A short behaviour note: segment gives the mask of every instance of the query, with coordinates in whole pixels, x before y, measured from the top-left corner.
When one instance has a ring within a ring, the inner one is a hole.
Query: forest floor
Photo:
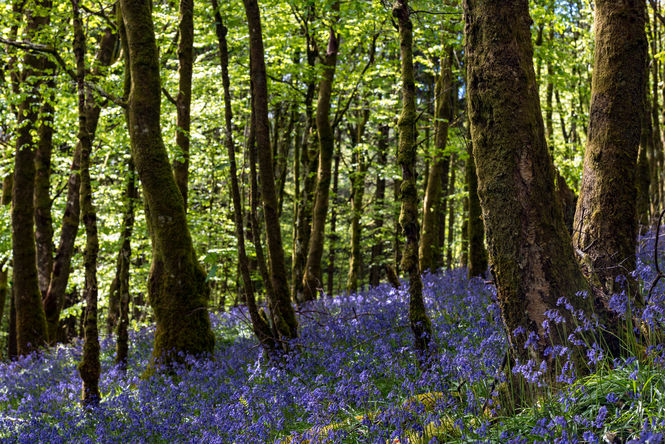
[[[461,269],[424,277],[424,292],[439,350],[426,373],[417,368],[407,316],[408,303],[405,286],[398,290],[386,285],[355,294],[322,299],[302,308],[299,313],[301,335],[288,358],[278,363],[266,360],[250,330],[247,313],[239,308],[211,315],[218,342],[210,360],[192,360],[172,373],[156,373],[148,379],[140,378],[149,363],[154,328],[145,327],[132,331],[128,371],[125,375],[113,365],[114,337],[102,340],[101,404],[96,408],[82,408],[79,402],[81,384],[75,367],[81,356],[81,343],[62,346],[9,363],[0,364],[0,442],[188,442],[225,443],[372,442],[392,444],[410,442],[662,442],[665,429],[665,350],[661,343],[645,347],[644,343],[631,344],[635,356],[621,360],[606,359],[595,343],[588,346],[589,377],[577,378],[562,361],[561,379],[566,388],[554,391],[543,385],[538,402],[508,417],[495,405],[507,342],[492,286],[479,279],[468,280]],[[665,284],[657,285],[646,308],[639,314],[648,328],[665,323]],[[656,274],[653,264],[653,238],[645,237],[641,243],[637,276],[647,290]],[[513,368],[535,383],[541,382],[542,370],[527,363]],[[625,295],[617,295],[613,303],[619,310],[627,311]]]

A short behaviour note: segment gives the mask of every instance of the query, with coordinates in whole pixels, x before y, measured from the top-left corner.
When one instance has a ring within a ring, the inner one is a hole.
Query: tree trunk
[[[179,0],[178,45],[177,53],[179,65],[178,76],[179,74],[178,93],[176,99],[176,143],[179,152],[175,157],[173,164],[174,175],[176,183],[183,197],[185,211],[187,211],[188,203],[188,176],[190,151],[190,123],[193,56],[194,30],[193,16],[194,0]]]
[[[448,203],[447,239],[446,246],[446,268],[451,269],[453,262],[453,242],[454,234],[455,212],[455,206],[451,197]],[[451,156],[450,167],[450,179],[447,187],[449,196],[453,194],[455,190],[456,173],[455,156]]]
[[[588,288],[574,256],[572,245],[564,224],[561,209],[554,188],[554,169],[547,149],[534,72],[528,0],[494,0],[490,1],[464,0],[467,66],[468,105],[473,147],[478,178],[478,192],[486,229],[489,257],[497,288],[497,295],[513,358],[525,364],[529,359],[550,361],[547,369],[553,371],[552,355],[545,355],[545,349],[553,343],[561,345],[567,343],[567,335],[554,328],[547,332],[543,323],[546,311],[556,309],[559,298],[566,298],[576,310],[589,306],[577,292]],[[531,333],[537,334],[535,342],[527,341]],[[569,326],[574,325],[569,313],[565,312]],[[513,334],[518,328],[526,330],[526,334]]]
[[[331,215],[329,241],[329,246],[328,250],[329,254],[327,288],[327,294],[330,298],[334,293],[334,280],[335,266],[336,250],[338,237],[336,233],[337,209],[339,199],[338,194],[340,155],[338,151],[334,158],[333,177],[333,188],[332,192],[333,196],[333,207],[331,210]]]
[[[35,154],[34,216],[35,222],[35,236],[37,252],[37,263],[39,286],[42,299],[46,297],[50,280],[53,262],[53,229],[51,211],[52,202],[50,192],[51,159],[55,108],[53,107],[55,86],[55,64],[48,60],[44,60],[44,74],[48,76],[44,84],[47,90],[47,96],[42,104],[40,111],[40,125],[38,131],[38,142]]]
[[[371,287],[378,286],[381,279],[383,267],[383,236],[384,214],[385,209],[384,204],[386,185],[386,181],[382,170],[382,166],[387,164],[387,154],[388,146],[389,126],[383,124],[379,129],[378,152],[378,159],[379,171],[377,172],[375,193],[374,200],[374,216],[371,255],[370,264],[371,262],[369,282]]]
[[[39,91],[42,81],[44,58],[28,51],[24,57],[21,83],[24,92],[18,110],[16,153],[14,161],[14,182],[12,198],[13,287],[16,312],[17,351],[19,355],[25,355],[47,343],[48,335],[45,315],[41,301],[36,260],[36,245],[34,227],[34,199],[35,165],[34,161],[36,148],[32,133],[37,131],[36,125]],[[49,26],[51,4],[51,0],[41,0],[36,2],[32,11],[27,11],[28,19],[25,30],[25,40],[30,42],[39,38],[39,34]]]
[[[210,353],[215,345],[207,309],[209,289],[205,280],[205,273],[197,260],[187,224],[183,198],[175,182],[162,137],[160,125],[160,85],[159,66],[150,3],[121,0],[122,13],[130,52],[131,89],[128,106],[130,134],[133,157],[142,184],[153,249],[152,262],[149,281],[149,299],[154,311],[156,322],[155,343],[153,354],[154,360],[167,362],[177,359],[180,352],[194,354]]]
[[[337,59],[339,41],[336,33],[331,24],[326,54],[322,62],[323,71],[319,86],[319,93],[316,116],[319,146],[319,159],[311,229],[307,257],[303,279],[303,301],[315,300],[319,289],[323,287],[321,261],[325,236],[325,225],[328,207],[332,160],[334,149],[334,141],[333,132],[330,121],[330,103]],[[333,7],[334,11],[340,9],[337,1]]]
[[[80,196],[81,216],[85,225],[86,239],[84,255],[85,281],[84,293],[85,307],[85,318],[83,354],[78,369],[83,382],[82,395],[82,402],[86,405],[97,405],[100,399],[99,386],[99,379],[101,371],[97,316],[97,299],[98,295],[97,280],[97,258],[99,247],[96,214],[93,201],[90,172],[90,160],[92,148],[91,136],[88,131],[85,78],[86,74],[85,59],[85,37],[79,7],[78,0],[71,0],[73,11],[73,21],[74,35],[73,50],[76,62],[76,70],[78,109],[78,139],[81,146],[81,171]]]
[[[112,285],[116,286],[117,311],[116,312],[117,321],[116,330],[117,335],[116,348],[116,356],[115,361],[122,369],[126,369],[128,354],[128,339],[129,305],[130,296],[129,287],[129,275],[131,252],[131,239],[134,222],[134,203],[138,198],[138,192],[136,188],[136,175],[133,161],[130,156],[127,163],[128,174],[125,192],[125,212],[123,218],[121,230],[121,246],[118,254],[116,276]]]
[[[217,0],[212,0],[218,43],[220,50],[220,63],[222,70],[222,80],[224,92],[225,120],[225,143],[228,154],[230,166],[231,191],[234,209],[235,231],[237,239],[239,268],[242,276],[244,293],[253,329],[259,341],[269,355],[278,351],[278,344],[275,339],[266,318],[261,316],[256,305],[254,290],[245,249],[243,218],[235,157],[235,148],[232,136],[232,108],[228,67],[228,49],[226,37],[227,29],[221,21]]]
[[[436,271],[440,262],[441,251],[439,241],[438,243],[440,214],[442,210],[442,192],[444,187],[442,178],[447,177],[450,163],[450,155],[445,153],[447,143],[449,122],[452,120],[453,114],[452,104],[453,100],[452,73],[453,51],[451,46],[447,46],[445,55],[440,58],[441,73],[436,82],[435,100],[436,104],[435,113],[435,141],[433,159],[429,172],[423,206],[423,222],[419,254],[420,269],[424,272],[428,270],[432,272]]]
[[[482,276],[487,270],[488,265],[487,258],[487,253],[484,243],[484,226],[480,201],[478,195],[478,181],[472,145],[470,139],[467,145],[468,157],[466,163],[466,179],[468,190],[468,263],[468,277]]]
[[[64,212],[62,218],[60,237],[53,263],[48,290],[43,302],[48,328],[49,341],[52,346],[57,341],[59,316],[64,304],[66,290],[71,268],[70,266],[79,225],[80,211],[80,201],[79,197],[80,189],[80,143],[77,142],[73,155],[67,186],[67,194]],[[117,44],[118,34],[108,27],[103,34],[92,72],[92,77],[99,76],[102,67],[108,66],[113,62],[114,50]],[[88,133],[92,139],[96,131],[101,109],[99,101],[90,97],[92,91],[88,91],[87,110],[86,122],[88,126]]]
[[[364,196],[365,178],[368,166],[364,156],[359,145],[362,141],[369,116],[369,109],[364,109],[361,113],[359,122],[356,128],[352,128],[352,136],[351,140],[353,145],[354,154],[353,154],[355,169],[350,175],[352,191],[351,198],[351,253],[349,263],[349,270],[347,278],[346,290],[349,294],[357,292],[359,279],[361,271],[362,258],[361,245],[361,226],[360,221],[363,210],[362,202]]]
[[[399,147],[398,162],[402,170],[401,199],[401,207],[399,222],[406,239],[402,256],[401,269],[407,274],[409,281],[409,320],[414,339],[420,367],[425,367],[434,350],[431,322],[427,314],[422,294],[422,284],[418,261],[419,228],[418,223],[418,196],[416,184],[416,114],[415,97],[416,93],[412,49],[412,37],[413,29],[407,0],[396,0],[393,6],[392,15],[398,19],[400,44],[402,90],[402,109],[398,120],[399,136]]]
[[[631,0],[620,2],[608,0],[597,0],[595,15],[595,50],[589,130],[581,187],[575,217],[573,243],[584,255],[582,260],[594,282],[600,285],[609,296],[617,291],[614,280],[622,274],[632,281],[629,275],[635,268],[637,227],[636,222],[636,170],[641,128],[642,105],[645,92],[647,44],[645,30],[646,5],[644,0]],[[632,286],[631,296],[636,297],[637,286]]]
[[[272,153],[269,137],[268,104],[268,95],[263,43],[260,13],[257,0],[243,0],[247,17],[250,37],[250,73],[252,81],[252,103],[258,153],[261,192],[266,226],[267,244],[269,256],[271,280],[275,299],[271,301],[271,310],[276,322],[275,329],[280,339],[289,340],[297,337],[297,321],[290,300],[278,212],[278,206],[272,162]]]
[[[651,176],[650,175],[648,155],[653,149],[653,129],[650,116],[650,104],[648,94],[645,90],[643,102],[643,107],[644,111],[641,128],[641,135],[638,155],[636,177],[636,186],[637,190],[636,205],[638,227],[639,231],[648,230],[650,223],[650,199],[649,192]]]

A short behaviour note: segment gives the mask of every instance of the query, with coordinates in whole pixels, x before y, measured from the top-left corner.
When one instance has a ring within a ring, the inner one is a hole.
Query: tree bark
[[[179,66],[178,75],[179,73],[178,93],[176,97],[176,143],[179,151],[173,162],[173,168],[175,180],[183,197],[185,212],[188,207],[188,186],[190,147],[191,98],[193,62],[194,25],[193,18],[194,0],[179,0],[178,45],[177,51]]]
[[[67,194],[64,212],[62,218],[60,237],[53,263],[49,284],[43,303],[48,327],[49,342],[52,346],[57,341],[59,316],[64,303],[66,289],[71,268],[70,266],[79,225],[80,211],[80,156],[81,144],[77,142],[73,155],[67,186]],[[100,75],[102,67],[111,65],[114,60],[114,51],[117,44],[118,34],[110,28],[106,28],[102,37],[92,72],[92,77]],[[101,109],[99,102],[91,97],[92,92],[88,90],[87,111],[86,122],[88,126],[88,133],[92,140],[95,134]]]
[[[594,283],[600,285],[609,296],[616,291],[615,279],[622,274],[631,281],[630,274],[635,269],[637,228],[636,221],[636,168],[641,129],[642,106],[647,72],[647,42],[645,32],[646,5],[644,0],[631,0],[620,2],[601,0],[596,2],[595,21],[595,49],[589,131],[581,187],[575,217],[573,243],[584,255],[581,259]],[[637,286],[632,285],[631,296],[636,297]]]
[[[361,226],[360,222],[363,210],[362,202],[364,196],[365,178],[368,166],[367,162],[359,146],[363,139],[367,122],[369,118],[369,110],[367,108],[360,112],[360,117],[358,125],[352,129],[352,135],[351,140],[354,152],[353,157],[355,170],[350,175],[352,191],[351,196],[351,253],[349,261],[349,270],[347,278],[346,290],[349,294],[357,292],[362,263],[361,240]]]
[[[44,83],[48,92],[41,106],[37,148],[35,152],[35,169],[34,202],[35,236],[37,252],[37,263],[39,286],[42,299],[46,297],[51,275],[53,260],[53,229],[51,211],[52,203],[50,193],[51,157],[52,149],[54,117],[55,110],[52,103],[55,99],[55,64],[49,60],[44,60],[44,75],[48,77]]]
[[[73,50],[76,62],[77,99],[78,107],[78,139],[81,146],[81,169],[80,198],[81,216],[84,223],[86,235],[86,241],[84,253],[85,285],[84,290],[85,310],[83,355],[78,367],[83,384],[81,399],[84,405],[97,405],[100,399],[99,386],[99,379],[101,371],[97,316],[97,299],[98,295],[97,280],[97,259],[99,247],[97,231],[97,217],[93,202],[90,172],[90,160],[92,148],[91,136],[88,132],[85,79],[86,75],[85,58],[85,36],[81,19],[78,0],[71,0],[73,11],[73,21],[74,35]]]
[[[374,199],[374,206],[373,237],[373,243],[371,248],[370,271],[370,286],[378,286],[380,282],[382,274],[384,257],[383,259],[383,236],[384,214],[385,209],[384,204],[386,185],[386,180],[380,166],[376,178],[376,185]],[[383,124],[379,129],[378,152],[378,165],[382,166],[387,164],[387,154],[388,146],[389,126]]]
[[[546,310],[556,309],[559,298],[566,298],[576,310],[590,307],[577,292],[588,288],[574,255],[570,237],[566,231],[559,202],[554,189],[554,169],[547,149],[535,78],[530,28],[531,22],[527,0],[464,0],[467,66],[468,105],[473,147],[478,178],[478,192],[485,224],[490,262],[495,279],[499,304],[511,347],[512,357],[525,364],[529,359],[551,361],[552,357],[544,353],[548,345],[567,343],[567,335],[554,328],[547,332],[543,324]],[[527,342],[530,333],[536,333],[536,342]],[[525,329],[526,334],[513,334],[519,327]],[[566,311],[568,325],[575,325]],[[547,369],[553,370],[552,362]]]
[[[418,223],[418,197],[416,183],[416,113],[415,98],[416,92],[413,61],[413,27],[410,17],[408,0],[396,0],[393,6],[392,15],[398,19],[400,44],[402,90],[402,109],[398,120],[399,140],[398,162],[402,172],[402,182],[400,191],[401,207],[399,222],[406,239],[402,256],[401,269],[407,274],[409,281],[409,322],[414,335],[415,347],[421,367],[426,367],[429,359],[434,353],[431,322],[427,314],[422,294],[422,284],[418,261],[419,228]]]
[[[453,242],[454,234],[455,212],[454,203],[451,198],[449,198],[448,207],[447,239],[446,246],[446,268],[451,269],[453,262]],[[450,176],[447,188],[449,196],[453,194],[455,190],[456,174],[455,156],[451,156],[450,165]]]
[[[37,118],[39,90],[42,81],[44,57],[27,52],[24,57],[21,78],[24,93],[18,107],[16,153],[14,161],[14,182],[12,198],[12,218],[13,272],[13,287],[16,312],[17,351],[19,355],[25,355],[47,343],[48,335],[45,316],[41,301],[37,270],[34,214],[35,152],[37,148],[32,134],[37,131],[36,124]],[[33,9],[26,11],[28,17],[24,37],[26,41],[33,42],[50,24],[49,14],[52,5],[50,0],[39,0],[33,5]]]
[[[196,355],[213,352],[214,340],[207,309],[209,289],[205,280],[205,273],[197,260],[187,224],[183,198],[175,182],[162,137],[160,125],[160,86],[159,65],[150,2],[144,1],[121,0],[120,4],[130,52],[131,89],[128,106],[130,136],[133,157],[142,185],[153,248],[152,262],[149,280],[149,299],[154,311],[156,323],[155,342],[153,353],[155,360],[169,362],[177,359],[180,352]]]
[[[423,221],[419,253],[420,270],[424,272],[428,270],[432,272],[436,271],[441,260],[441,249],[438,241],[439,231],[440,212],[442,211],[442,196],[445,192],[442,178],[447,177],[450,163],[450,155],[445,153],[447,142],[449,124],[453,117],[452,76],[453,51],[451,46],[446,46],[445,55],[440,58],[441,74],[436,81],[435,103],[435,140],[433,158],[429,173],[423,207]]]
[[[311,229],[307,257],[303,279],[303,293],[302,302],[316,299],[318,290],[323,288],[321,261],[325,237],[325,225],[328,209],[332,160],[334,149],[334,139],[330,119],[330,104],[338,51],[339,39],[331,24],[326,54],[322,61],[323,71],[319,86],[319,94],[316,113],[316,118],[319,146],[319,159]],[[340,9],[337,1],[333,6],[334,11]]]
[[[271,303],[271,311],[276,322],[275,329],[281,340],[287,341],[296,338],[298,325],[290,300],[278,212],[278,206],[272,162],[272,153],[269,137],[268,100],[267,82],[260,14],[257,0],[243,0],[248,22],[250,41],[250,73],[252,81],[252,101],[259,167],[261,192],[265,219],[270,268],[270,274],[274,297]]]
[[[331,211],[330,231],[328,239],[329,245],[328,250],[329,254],[327,286],[327,294],[330,298],[334,293],[334,280],[336,252],[337,242],[339,237],[336,232],[337,212],[337,207],[339,199],[338,192],[339,186],[339,174],[340,154],[338,148],[338,151],[334,158],[333,177],[333,187],[332,191],[333,199],[333,207]]]
[[[228,67],[228,49],[226,37],[227,29],[222,22],[218,7],[217,0],[212,0],[218,44],[220,49],[220,63],[222,70],[222,79],[224,94],[225,120],[225,140],[230,166],[231,189],[234,211],[235,231],[237,239],[239,268],[242,276],[244,293],[253,329],[257,338],[269,355],[278,352],[278,344],[274,337],[266,318],[261,316],[257,308],[252,280],[245,248],[243,220],[242,210],[235,157],[235,148],[232,136],[232,108]]]

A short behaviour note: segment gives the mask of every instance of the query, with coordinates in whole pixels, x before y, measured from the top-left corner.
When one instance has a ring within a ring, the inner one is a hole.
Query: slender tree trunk
[[[643,103],[643,116],[641,128],[641,133],[637,164],[636,181],[637,194],[636,201],[636,206],[638,225],[638,230],[648,230],[650,222],[650,199],[649,192],[651,176],[650,175],[648,155],[653,149],[653,129],[650,114],[650,104],[648,94],[645,92]]]
[[[534,72],[528,0],[464,0],[469,118],[478,180],[478,190],[486,229],[489,257],[497,288],[497,296],[510,343],[512,357],[525,364],[529,359],[547,361],[549,373],[555,370],[551,356],[545,350],[553,344],[566,345],[569,336],[560,329],[553,328],[548,331],[543,323],[547,310],[557,310],[557,300],[564,298],[577,310],[589,310],[589,302],[577,293],[588,287],[575,258],[571,241],[565,227],[559,202],[554,189],[555,172],[547,149]],[[569,311],[560,311],[570,327],[574,325]],[[526,330],[524,334],[514,334],[518,328]],[[606,314],[596,310],[603,322]]]
[[[122,15],[126,31],[131,73],[131,92],[129,98],[129,122],[133,158],[142,184],[153,248],[152,263],[149,281],[149,298],[155,314],[156,328],[153,355],[156,360],[170,361],[178,359],[178,352],[194,354],[210,353],[215,345],[207,309],[209,289],[205,280],[205,273],[197,260],[188,227],[182,195],[175,182],[162,137],[160,125],[160,85],[159,66],[150,3],[121,0]]]
[[[329,256],[327,286],[327,294],[330,298],[334,293],[334,275],[335,271],[336,245],[338,238],[336,232],[337,208],[339,199],[338,194],[339,172],[340,155],[338,147],[338,151],[334,158],[333,179],[333,207],[331,210],[331,215],[329,241],[329,249],[328,247]]]
[[[331,25],[326,53],[322,63],[323,71],[319,86],[319,94],[316,115],[316,120],[319,144],[319,158],[314,206],[312,216],[312,221],[307,258],[303,279],[303,300],[299,302],[314,300],[319,289],[323,287],[321,261],[325,236],[325,225],[328,209],[329,194],[332,160],[334,149],[334,138],[330,120],[330,103],[337,59],[339,40],[334,29]],[[336,11],[340,8],[337,1],[333,7]]]
[[[360,222],[363,210],[362,202],[364,196],[365,178],[368,166],[364,155],[360,150],[359,144],[361,143],[364,136],[366,125],[369,118],[369,109],[364,109],[361,113],[359,122],[356,128],[353,128],[352,142],[354,151],[353,155],[354,159],[355,169],[350,175],[352,191],[351,198],[351,253],[349,263],[349,269],[347,280],[346,289],[348,293],[355,293],[358,288],[358,283],[361,271],[362,260],[361,243],[361,226]]]
[[[74,150],[67,186],[67,194],[64,212],[62,218],[60,237],[53,263],[48,290],[43,302],[48,328],[49,342],[53,345],[57,341],[59,316],[64,304],[66,290],[71,268],[71,259],[74,252],[74,246],[79,226],[80,210],[80,154],[81,146],[79,141]],[[117,44],[118,34],[108,27],[103,34],[92,72],[92,78],[100,75],[102,67],[108,66],[114,61],[114,51]],[[88,91],[87,110],[86,122],[88,126],[88,133],[92,139],[96,131],[101,109],[99,101],[91,97],[91,91]]]
[[[79,122],[78,137],[81,148],[81,171],[80,196],[81,216],[85,225],[86,239],[84,255],[85,279],[84,296],[85,304],[85,317],[83,354],[82,359],[78,366],[79,373],[83,382],[82,401],[85,405],[97,405],[100,399],[99,386],[99,378],[101,371],[99,356],[100,352],[97,317],[97,258],[99,247],[97,231],[96,211],[93,204],[90,171],[90,160],[92,148],[91,136],[88,131],[85,78],[86,74],[85,59],[85,37],[80,13],[78,0],[71,0],[73,11],[73,19],[74,37],[73,50],[76,62],[76,70],[78,105],[78,118]]]
[[[254,332],[268,354],[278,351],[278,346],[265,316],[261,316],[256,305],[254,290],[245,249],[244,231],[242,210],[235,157],[235,148],[232,136],[232,108],[228,67],[228,49],[226,37],[227,29],[221,21],[217,0],[212,0],[212,6],[214,11],[216,30],[220,52],[220,63],[222,70],[222,80],[224,92],[225,122],[225,143],[228,153],[230,168],[231,190],[234,209],[235,231],[237,239],[239,268],[243,281],[244,294]]]
[[[487,253],[484,243],[484,226],[480,201],[478,195],[478,178],[476,174],[476,169],[471,140],[468,141],[467,148],[468,157],[466,163],[466,179],[468,191],[468,277],[482,276],[487,270],[488,265],[487,258]]]
[[[126,369],[128,354],[128,335],[129,313],[130,290],[129,285],[129,276],[131,252],[131,239],[134,222],[134,203],[138,198],[138,191],[136,187],[136,175],[133,161],[130,156],[128,160],[128,175],[125,193],[125,213],[123,217],[121,232],[121,246],[118,255],[116,277],[114,281],[117,286],[117,323],[116,330],[117,336],[115,361],[122,369]]]
[[[646,69],[647,43],[645,32],[646,5],[644,0],[632,0],[621,2],[601,0],[596,2],[595,23],[595,50],[589,132],[580,193],[575,217],[573,242],[584,255],[581,259],[592,279],[610,295],[616,291],[615,279],[622,274],[632,281],[629,275],[635,269],[636,239],[636,171],[641,128],[642,107],[647,75]],[[636,297],[637,286],[632,286],[632,296]]]
[[[407,274],[409,281],[409,319],[414,338],[420,366],[425,368],[434,351],[431,322],[427,314],[422,294],[422,285],[418,261],[419,228],[418,223],[418,197],[416,183],[416,113],[415,98],[416,92],[412,51],[412,39],[413,29],[407,0],[396,0],[393,6],[392,15],[398,19],[400,42],[402,90],[402,110],[398,121],[399,135],[399,147],[398,162],[402,171],[400,224],[406,238],[401,265],[402,270]]]
[[[39,90],[42,81],[44,58],[28,52],[24,56],[21,84],[24,92],[18,108],[16,152],[14,163],[14,182],[12,198],[12,238],[14,267],[13,272],[14,299],[16,311],[16,327],[19,355],[25,355],[47,343],[48,335],[45,315],[41,301],[36,260],[36,245],[34,227],[34,214],[35,152],[37,148],[33,140],[33,132],[37,131],[36,124],[37,118]],[[33,9],[27,12],[28,19],[25,30],[25,41],[33,42],[49,25],[51,4],[50,0],[35,1]]]
[[[0,325],[3,324],[3,318],[8,292],[9,294],[10,289],[8,281],[8,264],[6,259],[3,259],[0,263]],[[11,204],[12,195],[13,175],[8,173],[3,179],[2,188],[2,192],[0,204],[3,206],[7,206]],[[0,360],[2,357],[2,351],[0,351]],[[11,294],[9,296],[11,300]]]
[[[49,60],[44,60],[44,75],[48,76],[44,83],[46,87],[48,96],[41,105],[40,114],[40,125],[38,131],[38,142],[35,154],[34,216],[35,222],[35,236],[37,252],[37,263],[39,286],[42,299],[46,297],[50,280],[53,262],[53,231],[51,211],[50,183],[51,163],[54,117],[55,110],[52,104],[55,98],[55,64]]]
[[[179,0],[178,45],[177,51],[179,66],[178,75],[179,73],[178,93],[176,99],[176,142],[179,152],[173,163],[173,168],[175,180],[183,197],[185,212],[188,206],[188,182],[189,170],[191,94],[192,84],[194,31],[193,14],[194,0]]]
[[[272,153],[269,137],[268,104],[267,84],[260,13],[257,0],[243,0],[247,17],[250,37],[250,70],[252,81],[252,98],[258,155],[261,191],[266,227],[271,279],[274,294],[274,298],[271,302],[271,308],[276,322],[275,329],[280,338],[287,340],[297,337],[297,321],[290,300],[278,212],[278,206],[272,162]]]
[[[453,262],[453,244],[454,236],[455,214],[455,206],[453,201],[449,198],[448,207],[447,239],[446,246],[446,268],[451,269]],[[451,156],[450,179],[448,185],[448,195],[452,195],[455,190],[456,173],[455,156]]]
[[[438,241],[440,216],[442,209],[442,192],[444,187],[442,178],[447,177],[450,163],[450,156],[444,152],[447,144],[449,122],[451,121],[453,116],[452,101],[452,73],[453,51],[451,46],[447,46],[445,55],[440,58],[441,73],[436,82],[435,100],[436,104],[435,113],[435,140],[433,158],[433,163],[430,167],[423,207],[423,222],[419,254],[420,269],[424,272],[428,270],[432,272],[436,271],[441,255],[440,245]]]
[[[387,164],[387,154],[388,146],[389,126],[383,124],[379,129],[378,152],[378,160],[379,170],[377,173],[374,203],[373,242],[371,249],[370,270],[370,286],[378,286],[380,282],[383,268],[382,263],[384,261],[383,254],[383,236],[384,214],[385,208],[384,203],[386,187],[386,181],[382,171],[382,166]]]

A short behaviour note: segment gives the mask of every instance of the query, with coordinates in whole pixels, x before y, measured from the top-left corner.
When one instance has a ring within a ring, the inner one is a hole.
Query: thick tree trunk
[[[177,51],[179,64],[179,73],[178,93],[176,99],[176,143],[179,152],[173,163],[173,168],[175,180],[183,197],[185,212],[188,206],[188,180],[190,149],[190,121],[193,60],[194,27],[193,18],[194,0],[179,0],[178,45]]]
[[[44,62],[43,58],[29,52],[24,57],[21,83],[24,93],[18,107],[16,153],[14,161],[14,182],[12,198],[13,289],[16,312],[16,327],[19,355],[24,355],[46,344],[48,337],[45,314],[42,305],[37,272],[34,214],[35,152],[37,148],[33,140],[33,132],[37,131],[36,127],[39,91],[42,80]],[[42,0],[35,3],[33,10],[29,11],[25,32],[25,40],[32,42],[48,27],[51,4],[51,0]]]
[[[278,206],[272,162],[272,153],[269,137],[268,104],[267,83],[260,13],[257,0],[243,0],[247,17],[250,37],[250,70],[252,81],[252,98],[258,155],[261,192],[266,226],[267,244],[269,255],[271,281],[274,294],[274,298],[271,302],[271,310],[276,322],[275,329],[280,339],[289,340],[297,337],[297,320],[290,300],[278,212]]]
[[[392,15],[398,19],[400,44],[402,90],[402,109],[398,120],[399,136],[399,145],[398,162],[402,171],[400,224],[406,238],[401,265],[403,272],[407,274],[409,282],[409,321],[414,337],[415,346],[421,368],[425,367],[434,350],[431,322],[427,314],[422,294],[422,284],[418,261],[419,228],[418,223],[418,197],[416,183],[416,114],[415,97],[416,93],[412,49],[413,29],[407,0],[396,0],[393,6]]]
[[[142,184],[153,248],[152,262],[149,281],[149,299],[154,311],[156,323],[155,342],[153,354],[156,361],[169,361],[177,359],[180,352],[194,354],[210,353],[215,345],[207,309],[209,289],[205,280],[205,273],[197,260],[188,227],[182,195],[175,182],[162,137],[160,125],[160,87],[159,64],[150,3],[142,1],[120,0],[130,54],[131,88],[128,107],[130,134],[133,157]]]
[[[386,181],[381,166],[387,164],[387,154],[388,146],[389,126],[383,124],[379,129],[378,152],[378,159],[379,171],[377,172],[375,193],[374,198],[374,207],[373,211],[374,215],[373,228],[373,243],[371,248],[370,271],[369,281],[371,286],[378,286],[381,279],[383,267],[383,234],[384,216],[385,208],[384,203],[386,187]]]
[[[448,128],[453,116],[452,72],[453,56],[452,47],[448,46],[445,55],[440,58],[441,74],[436,81],[435,104],[435,138],[433,158],[429,173],[423,207],[423,221],[419,253],[420,270],[424,272],[428,270],[432,272],[436,271],[441,260],[441,249],[438,241],[439,233],[440,212],[442,211],[442,194],[445,194],[442,177],[447,177],[450,163],[450,156],[444,152],[446,148],[448,135]]]
[[[220,50],[220,63],[222,70],[222,80],[224,92],[225,122],[225,143],[229,159],[230,167],[231,191],[234,210],[235,230],[237,239],[239,267],[243,281],[243,287],[245,299],[248,308],[253,329],[255,334],[267,353],[271,354],[278,351],[278,344],[274,337],[266,318],[261,316],[256,305],[254,290],[245,249],[244,231],[242,209],[235,157],[235,148],[232,136],[232,108],[228,67],[228,49],[226,37],[227,29],[221,21],[217,0],[212,0],[218,43]]]
[[[484,243],[484,226],[480,201],[478,195],[478,179],[476,173],[476,169],[471,140],[467,146],[468,157],[466,163],[466,179],[468,191],[468,219],[467,223],[468,229],[468,277],[482,276],[487,270],[488,265],[487,256],[487,252]]]
[[[59,318],[64,302],[66,289],[71,268],[70,266],[79,225],[80,211],[80,201],[79,197],[80,187],[80,143],[77,142],[73,155],[67,186],[67,194],[64,212],[62,218],[61,229],[58,247],[53,262],[53,267],[51,272],[49,286],[43,302],[48,328],[49,340],[50,344],[56,344]],[[92,75],[99,75],[101,67],[108,66],[112,63],[118,36],[112,29],[107,28],[102,37]],[[101,108],[98,100],[89,97],[92,93],[88,90],[87,111],[86,122],[88,126],[88,133],[92,139],[96,131]]]
[[[653,129],[650,116],[650,104],[648,94],[645,93],[643,101],[644,112],[642,121],[640,142],[637,165],[636,178],[636,186],[637,190],[636,205],[638,227],[639,231],[648,230],[650,222],[650,199],[649,192],[651,176],[650,175],[648,155],[653,149]]]
[[[572,245],[564,224],[561,209],[554,188],[555,172],[547,149],[534,72],[528,0],[464,0],[467,65],[468,104],[474,153],[478,178],[478,189],[486,230],[490,261],[496,284],[499,304],[514,358],[525,364],[530,359],[547,361],[552,358],[544,353],[548,345],[567,343],[567,335],[554,328],[547,332],[543,323],[546,310],[556,309],[559,298],[566,298],[575,309],[587,308],[588,304],[577,292],[588,287],[575,259]],[[513,334],[518,328],[525,329],[526,334]],[[527,341],[532,333],[536,333],[535,342]],[[567,311],[569,325],[574,325]]]
[[[84,223],[86,235],[86,241],[84,253],[85,285],[84,289],[85,311],[84,342],[82,359],[78,366],[79,371],[83,384],[81,401],[86,405],[97,405],[100,399],[99,386],[99,377],[101,372],[100,359],[100,347],[98,334],[97,305],[98,290],[97,285],[97,259],[99,247],[97,231],[97,217],[93,202],[90,172],[90,160],[92,148],[91,136],[88,132],[85,79],[86,75],[85,58],[85,37],[79,7],[78,0],[72,0],[74,37],[73,47],[76,63],[76,70],[78,109],[78,139],[81,146],[81,171],[80,196],[81,216]]]
[[[330,103],[337,59],[339,41],[335,30],[330,27],[327,51],[322,63],[323,71],[319,86],[319,94],[316,113],[316,118],[319,146],[319,159],[311,229],[307,257],[303,279],[303,301],[315,300],[318,290],[323,288],[321,261],[325,237],[325,225],[328,209],[329,194],[332,160],[334,149],[334,139],[330,119]],[[340,3],[336,2],[333,8],[338,9]]]
[[[628,277],[635,267],[637,225],[636,220],[636,170],[641,128],[642,105],[645,92],[647,44],[645,30],[646,5],[644,0],[630,0],[619,2],[611,0],[597,0],[595,14],[595,50],[589,130],[580,194],[575,215],[573,243],[583,254],[582,261],[594,283],[600,285],[609,296],[616,291],[615,280],[620,274]],[[632,296],[636,297],[636,287],[632,285]]]

